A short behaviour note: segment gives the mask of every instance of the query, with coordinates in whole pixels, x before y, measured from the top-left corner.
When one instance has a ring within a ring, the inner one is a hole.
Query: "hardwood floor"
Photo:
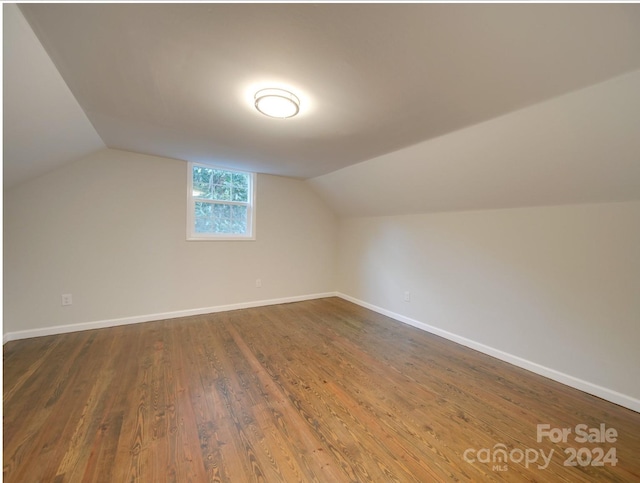
[[[230,482],[475,481],[640,481],[640,415],[336,298],[318,300],[10,342],[4,346],[4,482],[94,481],[187,482],[226,481]],[[576,443],[575,426],[614,428],[619,433],[615,442]],[[576,461],[584,463],[615,447],[617,465],[564,467],[566,448],[582,448]],[[537,442],[537,424],[549,424],[551,428],[572,428],[567,443]],[[499,454],[500,444],[506,446],[506,462],[483,462]],[[545,469],[540,451],[548,456],[554,450]]]

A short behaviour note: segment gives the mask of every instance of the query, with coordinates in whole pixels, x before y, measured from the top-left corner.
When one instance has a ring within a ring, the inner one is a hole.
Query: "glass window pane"
[[[194,216],[195,231],[197,233],[215,233],[214,224],[213,209],[213,205],[209,203],[199,202],[195,202],[195,218]]]
[[[215,204],[213,209],[214,213],[214,219],[215,229],[216,233],[231,233],[231,209],[230,205],[222,204]]]
[[[198,199],[193,199],[194,213],[194,219],[192,227],[193,233],[205,235],[234,235],[245,236],[251,234],[251,226],[248,226],[252,211],[251,203],[252,197],[251,174],[197,165],[192,165],[191,172],[193,189],[191,195]],[[243,203],[238,206],[234,203]]]
[[[208,198],[212,198],[212,185],[211,183],[213,170],[199,166],[194,166],[192,171],[193,189],[192,195],[197,197]]]
[[[231,180],[231,173],[227,171],[215,169],[212,169],[212,184],[216,185],[220,185],[229,184]]]
[[[230,172],[221,170],[214,170],[213,179],[213,199],[221,201],[231,201],[232,183],[231,184],[232,175]]]
[[[248,210],[247,206],[243,206],[233,205],[231,207],[232,229],[233,233],[244,234],[247,232],[247,214]]]
[[[233,173],[232,178],[232,182],[234,186],[234,187],[247,189],[248,188],[249,180],[249,175],[245,173]]]
[[[248,202],[248,188],[242,187],[235,187],[233,189],[232,201]]]
[[[233,186],[232,199],[233,201],[237,201],[248,202],[249,175],[245,173],[232,173],[232,182]]]
[[[231,216],[231,206],[226,204],[214,204],[213,207],[214,216],[217,218],[230,218]]]
[[[234,172],[198,166],[194,166],[192,171],[193,189],[192,195],[196,197],[222,201],[248,201],[248,175],[243,173],[234,173]],[[235,189],[239,189],[238,193],[234,193]]]
[[[212,203],[200,202],[195,202],[195,229],[196,233],[225,233],[224,227],[230,223],[224,223],[224,216],[225,212],[224,207],[228,207],[226,205],[217,205]],[[228,221],[229,216],[225,217]],[[219,208],[222,206],[223,209]]]
[[[220,201],[231,201],[231,188],[229,185],[224,184],[220,185],[213,185],[213,199]]]

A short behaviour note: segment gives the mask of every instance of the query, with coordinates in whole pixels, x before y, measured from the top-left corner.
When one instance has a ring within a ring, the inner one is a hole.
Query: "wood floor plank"
[[[11,482],[298,482],[550,481],[567,482],[640,481],[640,415],[337,298],[294,303],[9,342],[4,347],[4,481]],[[614,444],[536,441],[536,425],[546,423],[559,428],[572,428],[583,423],[595,428],[603,423],[617,430],[618,438]],[[546,468],[511,460],[504,467],[489,462],[466,462],[465,451],[492,450],[503,445],[508,451],[532,449],[554,454]],[[566,448],[615,448],[618,464],[564,466]]]

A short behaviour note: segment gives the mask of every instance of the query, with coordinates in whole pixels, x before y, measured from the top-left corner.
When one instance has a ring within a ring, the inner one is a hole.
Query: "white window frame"
[[[252,241],[256,239],[256,205],[255,201],[256,195],[256,173],[216,166],[200,163],[188,162],[187,167],[188,173],[187,180],[187,240],[192,241]],[[201,198],[193,196],[193,166],[198,166],[211,169],[215,169],[249,175],[249,203],[232,202],[213,200],[205,198]],[[247,223],[248,233],[243,235],[242,234],[208,233],[197,233],[195,230],[195,205],[196,201],[213,202],[225,204],[236,205],[240,204],[248,206],[247,215]]]

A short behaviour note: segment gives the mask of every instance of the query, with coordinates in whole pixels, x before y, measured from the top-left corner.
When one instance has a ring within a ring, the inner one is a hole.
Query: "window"
[[[255,177],[254,173],[227,170],[188,162],[188,195],[187,238],[191,240],[254,240],[255,211],[254,200]]]

